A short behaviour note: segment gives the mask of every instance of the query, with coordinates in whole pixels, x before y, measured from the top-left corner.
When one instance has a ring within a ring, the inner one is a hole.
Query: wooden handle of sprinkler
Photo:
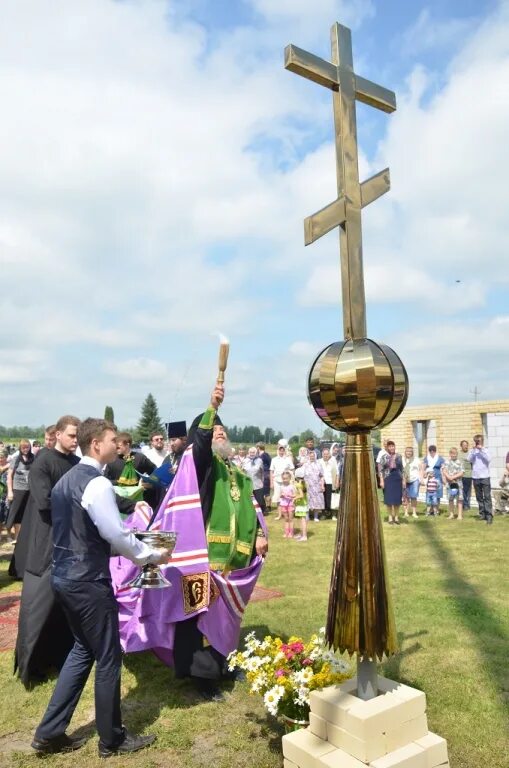
[[[224,374],[227,366],[229,351],[229,343],[221,343],[219,350],[218,370],[217,383],[224,384]]]

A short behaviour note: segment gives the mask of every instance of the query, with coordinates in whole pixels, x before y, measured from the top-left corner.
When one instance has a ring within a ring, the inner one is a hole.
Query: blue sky
[[[289,42],[328,58],[330,27],[335,20],[352,28],[356,72],[397,92],[398,111],[390,116],[359,104],[357,115],[361,179],[390,166],[392,190],[363,213],[363,237],[369,337],[393,346],[407,367],[411,386],[410,403],[469,401],[476,385],[484,400],[506,396],[509,369],[509,272],[506,248],[509,226],[505,202],[509,157],[506,146],[509,132],[509,2],[357,0],[222,0],[87,0],[86,13],[80,0],[5,0],[0,35],[0,259],[2,266],[0,424],[54,422],[63,412],[99,416],[109,403],[120,426],[134,425],[147,392],[155,394],[164,418],[191,420],[206,404],[215,376],[218,332],[232,341],[223,419],[228,423],[270,425],[287,433],[324,428],[306,401],[307,368],[321,348],[343,336],[337,231],[305,249],[302,220],[336,197],[330,93],[283,69],[283,49]]]

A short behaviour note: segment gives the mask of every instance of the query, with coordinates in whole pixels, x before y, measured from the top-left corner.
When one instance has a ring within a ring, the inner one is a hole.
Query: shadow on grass
[[[136,681],[136,686],[130,689],[126,696],[122,698],[122,710],[129,722],[129,726],[141,731],[155,723],[159,717],[163,708],[170,708],[187,709],[203,703],[202,697],[198,694],[190,680],[183,680],[175,678],[173,669],[165,665],[151,652],[125,654],[122,665],[132,674]],[[269,629],[265,624],[243,627],[241,643],[248,632],[254,631],[259,638],[269,634]],[[223,680],[220,687],[226,691],[231,691],[235,685],[233,681]]]
[[[256,712],[247,712],[246,716],[253,723],[259,726],[259,732],[251,736],[252,739],[262,738],[268,745],[271,752],[281,753],[281,740],[286,731],[282,722],[275,717],[270,715],[262,716]]]
[[[502,647],[506,649],[509,643],[509,639],[496,615],[492,611],[488,603],[483,597],[481,591],[463,576],[457,566],[451,553],[447,547],[440,539],[434,526],[422,525],[416,528],[425,539],[434,552],[442,567],[441,571],[444,585],[444,590],[457,618],[471,635],[477,646],[489,674],[499,688],[501,683],[501,672],[505,663],[501,657],[497,658],[497,652],[494,646],[498,641],[502,641]]]
[[[397,632],[398,642],[398,647],[402,650],[387,660],[384,664],[384,673],[388,678],[412,685],[414,683],[401,676],[401,664],[404,659],[423,649],[421,644],[417,639],[409,645],[405,643],[428,634],[428,630],[420,630],[410,634],[406,634],[402,632]]]

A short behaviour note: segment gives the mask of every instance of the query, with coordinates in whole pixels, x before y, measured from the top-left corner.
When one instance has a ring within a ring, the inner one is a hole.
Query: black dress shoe
[[[202,678],[193,678],[196,690],[200,697],[206,701],[210,701],[219,702],[224,701],[225,698],[223,693],[214,680]]]
[[[34,750],[40,754],[51,754],[74,751],[85,745],[86,738],[72,738],[64,734],[48,739],[34,737],[31,746]]]
[[[156,737],[154,734],[145,736],[130,734],[126,730],[125,739],[119,745],[112,747],[108,747],[100,742],[98,747],[99,757],[106,758],[114,756],[138,751],[149,746],[155,741]]]
[[[227,670],[228,671],[223,672],[222,677],[223,680],[231,682],[245,682],[247,678],[245,672],[238,668],[231,671]]]
[[[490,514],[486,516],[486,522],[489,526],[490,525],[493,523],[493,515]]]

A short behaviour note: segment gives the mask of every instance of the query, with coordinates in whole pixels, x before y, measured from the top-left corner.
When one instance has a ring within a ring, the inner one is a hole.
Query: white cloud
[[[428,7],[420,11],[414,24],[403,34],[403,51],[414,56],[426,51],[450,45],[457,42],[458,38],[464,39],[472,31],[474,24],[477,20],[473,18],[462,18],[434,19]]]
[[[47,368],[47,360],[45,355],[36,350],[26,349],[18,351],[4,348],[0,350],[0,357],[2,361],[0,368],[0,384],[4,385],[11,384],[18,384],[23,385],[37,382],[43,379]]]
[[[168,372],[167,366],[157,360],[145,358],[136,358],[113,362],[108,362],[103,366],[106,373],[110,374],[114,377],[130,380],[141,381],[153,381],[167,376]]]
[[[485,304],[486,288],[481,279],[463,279],[458,281],[449,277],[445,280],[431,274],[423,269],[402,264],[392,257],[387,257],[382,264],[368,264],[365,270],[366,301],[370,304],[377,303],[390,305],[407,303],[445,315],[478,308]],[[320,265],[314,269],[301,297],[302,304],[309,306],[324,304],[338,305],[340,294],[338,267],[333,265]]]

